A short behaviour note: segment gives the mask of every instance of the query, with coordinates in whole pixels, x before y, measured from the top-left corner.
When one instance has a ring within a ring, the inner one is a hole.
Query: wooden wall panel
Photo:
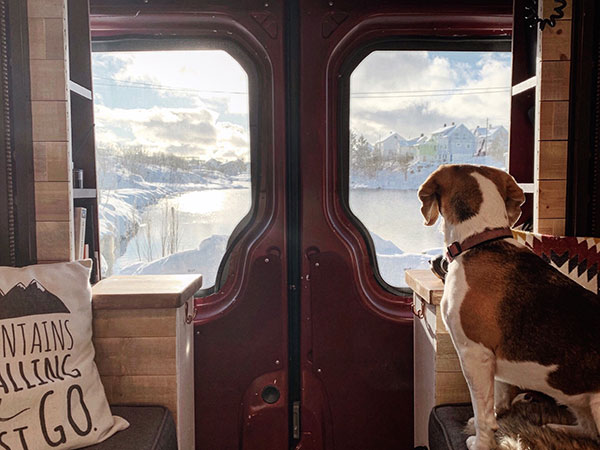
[[[539,131],[539,138],[542,140],[568,140],[569,122],[569,101],[552,101],[550,102],[540,102],[539,105],[540,112]]]
[[[565,233],[567,171],[569,124],[571,57],[572,5],[574,0],[570,0],[564,12],[565,16],[557,21],[554,27],[546,26],[543,31],[538,31],[537,82],[537,92],[538,111],[536,127],[535,175],[536,197],[534,208],[534,231],[547,234],[561,235]],[[541,0],[539,7],[541,17],[549,18],[557,4],[553,0]]]
[[[112,310],[108,309],[102,310],[95,309],[93,312],[93,333],[95,338],[123,337],[121,338],[134,337],[176,337],[175,310],[171,309],[149,309],[127,310]]]
[[[63,261],[72,259],[74,254],[72,238],[73,234],[71,176],[71,157],[69,112],[66,24],[66,0],[27,0],[29,32],[29,47],[32,124],[36,217],[37,223],[37,257],[39,261]],[[51,233],[46,237],[45,232]]]
[[[37,221],[36,225],[37,237],[37,246],[38,262],[55,262],[69,260],[70,256],[70,251],[69,247],[64,245],[64,241],[69,237],[69,222],[56,222],[52,221],[48,222],[41,221]]]
[[[566,180],[539,180],[539,210],[539,219],[565,219],[565,213],[566,185]]]
[[[35,142],[33,146],[34,154],[34,176],[36,181],[56,181],[69,182],[68,174],[71,162],[67,159],[68,155],[68,142]]]
[[[541,141],[539,148],[539,179],[544,180],[562,180],[566,179],[567,163],[567,152],[568,150],[567,141]]]
[[[69,186],[68,182],[35,182],[35,193],[36,215],[38,221],[46,221],[69,222],[71,213],[71,205],[69,201]]]

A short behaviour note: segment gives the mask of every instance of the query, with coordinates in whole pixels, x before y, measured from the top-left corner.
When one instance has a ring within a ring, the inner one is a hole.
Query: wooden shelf
[[[91,90],[86,88],[71,80],[69,80],[69,87],[70,91],[79,95],[89,100],[93,99],[92,91]]]
[[[77,188],[73,189],[73,198],[76,199],[95,199],[97,196],[97,190],[95,189]]]
[[[524,81],[517,84],[512,87],[512,96],[515,96],[531,89],[535,89],[535,88],[537,84],[537,76],[532,76]]]

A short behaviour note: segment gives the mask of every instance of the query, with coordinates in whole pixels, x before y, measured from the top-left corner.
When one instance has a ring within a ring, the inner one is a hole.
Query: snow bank
[[[144,275],[167,274],[203,274],[203,286],[208,287],[214,285],[218,269],[222,258],[225,253],[228,236],[220,235],[214,235],[202,241],[198,248],[180,252],[158,259],[149,263],[138,263],[128,266],[121,270],[120,275]]]
[[[228,237],[223,235],[214,235],[202,241],[197,249],[182,251],[149,263],[135,263],[121,270],[120,275],[184,274],[195,273],[203,274],[203,286],[208,287],[214,285],[218,269],[222,258],[225,253]],[[404,253],[392,243],[384,240],[371,232],[374,242],[390,243],[387,247],[383,248],[383,253],[377,252],[377,256],[380,272],[385,281],[394,286],[401,287],[407,287],[404,277],[404,271],[408,269],[428,269],[429,261],[433,256],[429,254],[416,254]]]
[[[395,170],[389,169],[379,170],[372,176],[356,173],[351,173],[350,178],[350,189],[379,189],[402,190],[417,190],[420,186],[435,169],[440,166],[438,162],[434,163],[415,162],[405,170]],[[486,165],[488,166],[499,167],[498,161],[488,156],[474,156],[460,162],[465,164]]]

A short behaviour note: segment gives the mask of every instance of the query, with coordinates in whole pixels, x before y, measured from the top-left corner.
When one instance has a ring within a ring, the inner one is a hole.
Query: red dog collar
[[[507,227],[503,228],[487,229],[482,232],[469,237],[462,242],[453,242],[446,250],[446,259],[450,262],[463,252],[484,243],[499,239],[510,237],[513,237],[512,233],[510,228]]]

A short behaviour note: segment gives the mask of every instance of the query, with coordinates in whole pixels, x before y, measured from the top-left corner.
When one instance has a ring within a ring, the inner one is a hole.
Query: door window
[[[205,287],[212,286],[231,233],[251,207],[248,77],[241,65],[224,50],[170,50],[165,51],[138,51],[94,52],[93,57],[100,235],[100,244],[103,276],[178,273],[203,273]]]
[[[405,288],[404,269],[428,268],[428,260],[442,252],[443,236],[439,227],[424,227],[416,190],[441,163],[465,163],[491,166],[506,169],[509,143],[511,57],[509,52],[384,50],[371,52],[357,67],[350,76],[349,205],[354,214],[368,230],[373,241],[380,273],[384,281],[393,286]]]

